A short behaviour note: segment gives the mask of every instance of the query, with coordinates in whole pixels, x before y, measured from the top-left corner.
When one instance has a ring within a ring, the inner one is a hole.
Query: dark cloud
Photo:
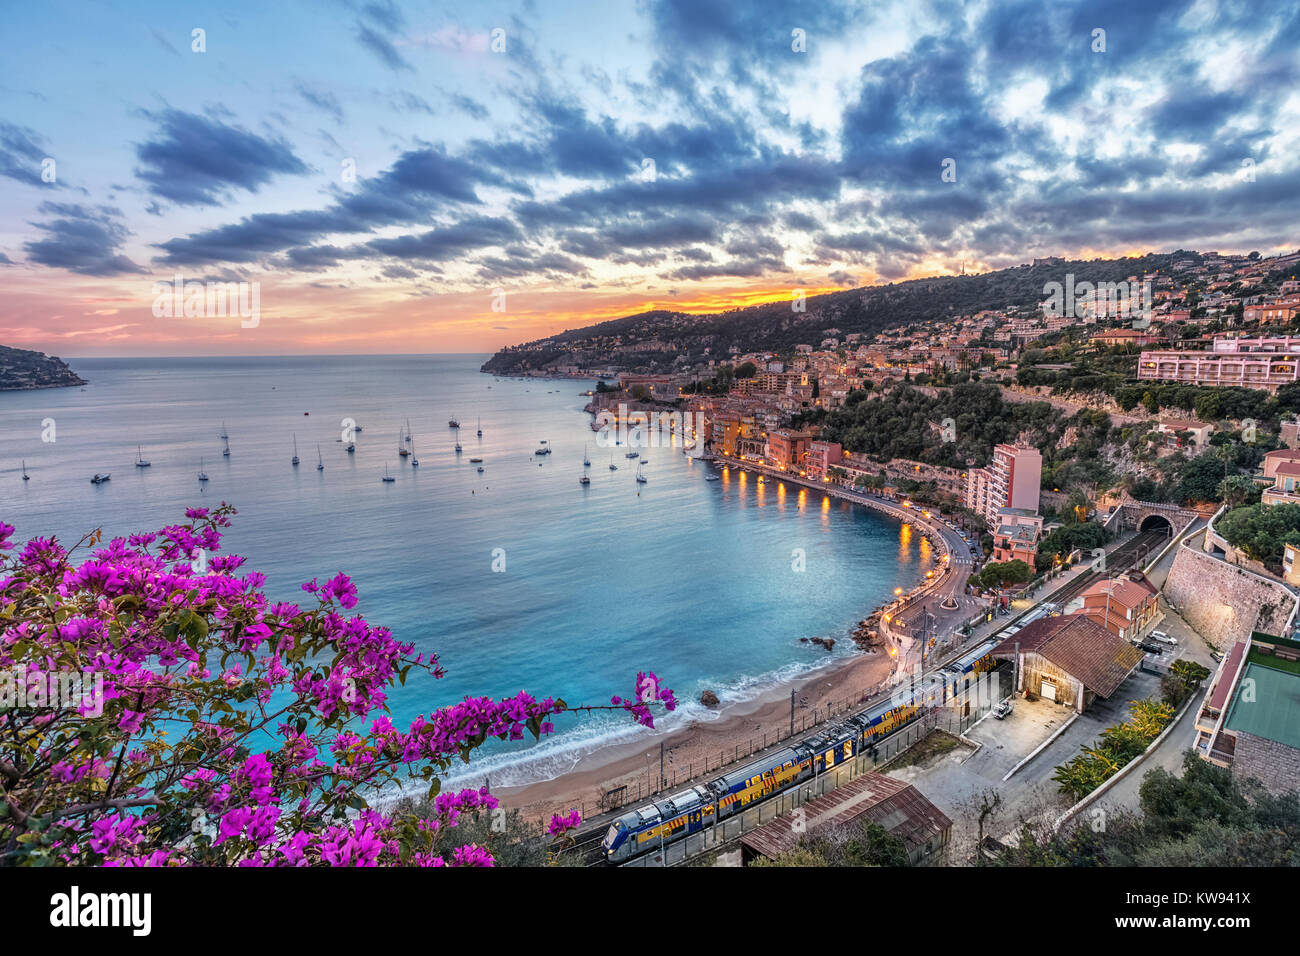
[[[109,276],[142,272],[142,268],[120,253],[120,249],[130,233],[121,222],[121,211],[113,207],[102,206],[90,208],[77,204],[46,202],[40,204],[39,211],[51,219],[31,223],[45,234],[44,238],[29,241],[23,245],[30,262],[92,276]]]
[[[159,114],[149,114],[159,127],[153,139],[136,145],[136,154],[143,167],[135,172],[155,195],[182,205],[219,205],[231,188],[255,192],[278,174],[303,174],[309,169],[284,142],[269,140],[205,116],[169,109]]]
[[[36,131],[0,120],[0,175],[30,185],[39,186],[46,185],[41,178],[41,163],[48,154],[38,145],[40,138]]]
[[[300,81],[296,86],[296,90],[303,99],[313,106],[331,115],[336,121],[341,123],[344,117],[344,113],[338,98],[327,90],[309,88]]]
[[[395,71],[413,71],[414,67],[399,53],[395,45],[387,38],[367,24],[358,22],[357,26],[356,38],[362,46],[372,52],[387,66]]]
[[[161,261],[170,264],[191,264],[217,261],[250,262],[291,247],[306,247],[331,234],[355,234],[369,232],[378,227],[429,220],[434,213],[450,207],[479,204],[475,186],[484,183],[507,185],[497,174],[477,169],[472,163],[448,155],[445,151],[431,147],[405,152],[389,169],[374,177],[359,179],[354,192],[340,193],[326,209],[251,215],[236,223],[157,244],[165,253]]]
[[[433,262],[445,261],[475,250],[498,245],[523,238],[518,227],[507,219],[481,217],[434,229],[418,235],[373,240],[366,245],[375,253],[400,259]]]

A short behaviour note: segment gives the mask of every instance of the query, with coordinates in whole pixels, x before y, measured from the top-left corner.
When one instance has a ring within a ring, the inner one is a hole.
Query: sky
[[[1292,2],[863,2],[767,0],[535,0],[449,4],[345,0],[197,3],[0,0],[0,343],[67,356],[444,352],[483,352],[648,308],[698,312],[907,278],[1003,268],[1049,254],[1090,258],[1186,248],[1271,254],[1300,248],[1300,4]],[[215,290],[240,290],[248,317],[221,310]],[[166,314],[178,275],[192,314]]]

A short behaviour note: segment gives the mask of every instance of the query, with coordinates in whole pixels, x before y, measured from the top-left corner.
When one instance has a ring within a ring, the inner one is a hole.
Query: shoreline
[[[687,785],[693,778],[720,773],[718,768],[790,738],[791,705],[790,694],[793,689],[795,738],[831,716],[858,707],[890,684],[901,660],[886,653],[857,651],[853,656],[830,660],[826,665],[795,681],[770,688],[750,699],[730,706],[716,721],[696,722],[668,731],[649,731],[635,740],[604,747],[580,758],[572,769],[550,780],[492,789],[503,806],[523,811],[526,816],[547,819],[550,814],[580,809],[585,821],[602,812],[599,808],[602,793],[624,786],[628,787],[621,805],[623,810],[658,793]],[[660,788],[659,761],[662,747],[665,785]]]
[[[624,811],[657,795],[688,786],[691,780],[720,772],[719,768],[785,740],[792,740],[837,713],[850,712],[908,673],[909,641],[898,656],[890,653],[888,640],[869,650],[859,645],[853,655],[832,660],[808,674],[765,690],[753,698],[728,706],[715,721],[696,721],[670,731],[652,731],[636,740],[608,745],[579,758],[571,769],[551,779],[493,789],[503,805],[544,821],[552,814],[580,810],[585,821],[600,814],[603,794],[626,786],[618,805]],[[913,524],[941,555],[952,553],[944,535],[927,520],[890,502],[872,500],[837,487],[791,477],[752,463],[731,462],[710,457],[709,464],[744,467],[823,492],[839,500],[869,508],[889,518]],[[922,576],[910,593],[918,595],[937,585],[941,577],[929,580]],[[890,603],[888,595],[884,603],[869,611],[863,620],[869,620]],[[794,737],[790,735],[792,690]]]

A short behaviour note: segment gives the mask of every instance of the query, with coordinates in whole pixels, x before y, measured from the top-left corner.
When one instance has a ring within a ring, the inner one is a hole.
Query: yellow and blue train
[[[921,713],[923,705],[943,703],[969,690],[970,680],[997,665],[990,653],[999,641],[995,639],[984,642],[911,691],[904,691],[798,743],[755,760],[716,779],[623,814],[611,824],[602,842],[606,862],[617,864],[707,828],[776,793],[782,792],[854,758],[859,753],[871,751],[879,740],[910,724]]]

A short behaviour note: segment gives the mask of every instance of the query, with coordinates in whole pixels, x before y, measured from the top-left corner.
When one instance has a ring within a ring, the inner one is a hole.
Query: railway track
[[[1110,573],[1126,571],[1143,561],[1158,550],[1170,537],[1162,531],[1154,530],[1140,533],[1106,555],[1106,572],[1090,570],[1078,576],[1058,590],[1045,599],[1064,606],[1079,596],[1091,585]]]

